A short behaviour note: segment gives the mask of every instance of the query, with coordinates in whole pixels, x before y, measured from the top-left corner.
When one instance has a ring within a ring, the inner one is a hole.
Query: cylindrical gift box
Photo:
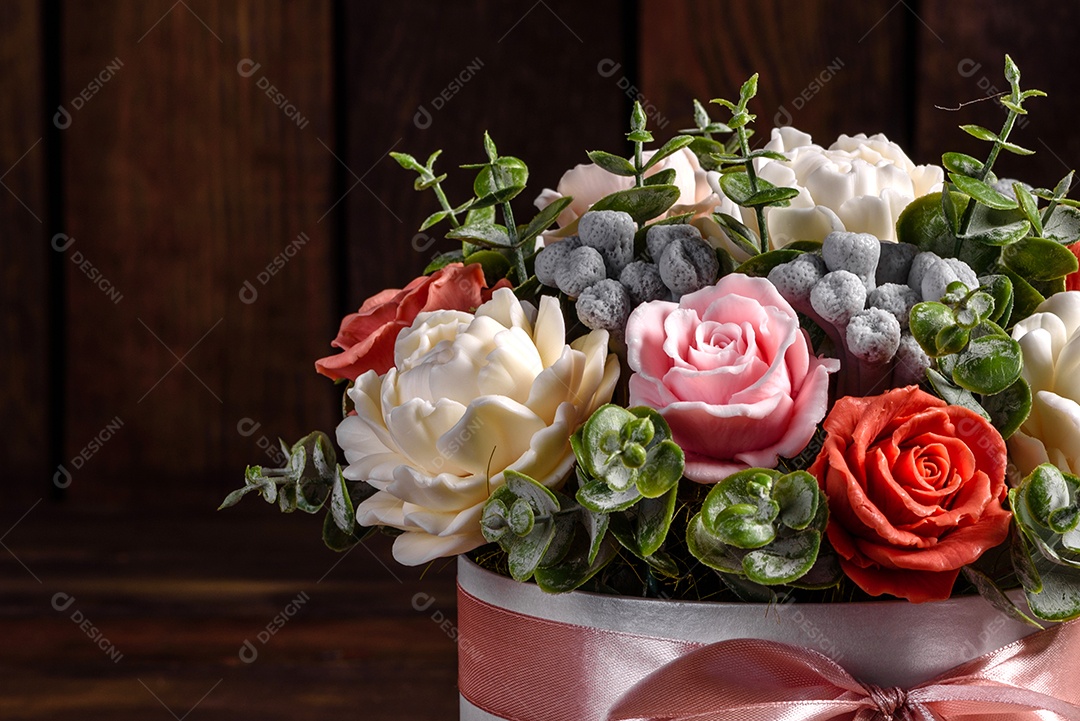
[[[898,601],[820,604],[801,603],[779,604],[711,603],[623,597],[577,592],[555,595],[482,569],[461,555],[458,565],[459,605],[459,660],[462,721],[552,721],[564,719],[602,721],[613,704],[638,681],[685,653],[708,643],[745,638],[769,640],[815,650],[835,660],[859,681],[877,686],[908,688],[1033,633],[1034,629],[1007,617],[978,596],[921,604]]]

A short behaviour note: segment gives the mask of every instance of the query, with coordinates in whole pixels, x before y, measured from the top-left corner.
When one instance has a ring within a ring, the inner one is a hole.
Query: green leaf
[[[423,272],[424,275],[429,275],[452,263],[463,262],[464,256],[462,250],[454,250],[448,252],[442,253],[435,257],[425,268]]]
[[[1013,310],[1008,323],[1013,324],[1030,316],[1045,299],[1028,281],[1006,266],[1001,269],[1012,283],[1014,296],[1014,305]]]
[[[754,73],[751,77],[746,80],[740,89],[740,97],[739,108],[745,108],[750,100],[757,94],[759,73]]]
[[[774,267],[791,261],[801,255],[801,251],[784,248],[770,251],[754,256],[738,266],[735,272],[755,277],[766,277]]]
[[[468,241],[488,247],[508,247],[510,242],[508,234],[503,226],[490,223],[464,224],[448,232],[445,237],[452,239]]]
[[[345,552],[357,544],[363,538],[356,534],[355,530],[348,532],[342,530],[335,521],[332,514],[328,513],[323,519],[322,535],[324,543],[329,549],[338,552]]]
[[[677,135],[666,142],[656,151],[644,165],[644,169],[647,170],[679,150],[688,146],[695,141],[693,137],[686,135]]]
[[[912,309],[909,316],[909,324],[912,335],[926,353],[933,358],[943,354],[938,345],[938,341],[943,331],[953,326],[955,322],[954,314],[950,308],[942,303],[931,301],[926,301],[915,304]]]
[[[693,141],[688,147],[698,158],[701,165],[704,170],[719,170],[721,165],[714,156],[725,153],[724,144],[711,138],[699,137],[695,137]],[[732,131],[728,127],[727,132]]]
[[[975,587],[979,594],[997,610],[1016,621],[1027,624],[1041,630],[1043,626],[1019,609],[998,585],[987,575],[973,566],[964,566],[961,570],[965,578]]]
[[[957,386],[940,372],[931,368],[927,370],[927,377],[937,395],[943,399],[946,403],[966,408],[989,420],[989,415],[972,393],[968,390]]]
[[[550,519],[535,525],[530,534],[515,541],[508,549],[508,565],[512,577],[519,582],[527,581],[532,576],[551,543],[555,534],[554,524]]]
[[[525,188],[528,177],[528,169],[524,162],[517,158],[505,156],[497,159],[481,168],[473,184],[473,190],[478,200],[476,205],[480,207],[509,201]]]
[[[606,513],[598,513],[586,511],[583,513],[585,525],[589,535],[590,543],[588,558],[589,564],[593,564],[596,560],[609,526],[610,516]]]
[[[591,151],[586,154],[596,165],[615,175],[632,177],[636,175],[637,171],[634,165],[628,159],[603,151]]]
[[[498,159],[498,152],[495,144],[489,133],[485,130],[483,141],[485,152],[487,154],[489,161],[494,162]]]
[[[493,250],[480,250],[469,255],[464,261],[465,265],[478,264],[483,268],[486,281],[489,287],[494,286],[498,280],[505,278],[511,267],[510,260],[501,252]]]
[[[1017,207],[1017,202],[1009,198],[982,181],[955,173],[949,173],[949,180],[962,192],[988,207],[1001,210],[1009,210]]]
[[[1039,281],[1053,280],[1070,274],[1078,270],[1077,257],[1067,248],[1056,241],[1040,238],[1028,237],[1002,250],[1002,262],[1015,272],[1030,280]]]
[[[743,573],[742,560],[742,554],[720,540],[706,529],[700,513],[692,518],[687,529],[687,544],[692,555],[705,565],[722,572],[739,574]]]
[[[820,492],[817,480],[807,471],[797,471],[781,476],[775,483],[773,489],[773,497],[780,507],[779,519],[789,528],[800,531],[808,527],[817,514]]]
[[[549,228],[557,219],[564,209],[573,202],[573,197],[563,197],[552,202],[543,209],[525,226],[519,229],[519,243],[527,243]]]
[[[639,101],[635,101],[633,106],[630,123],[631,130],[641,130],[646,127],[647,117]]]
[[[1003,142],[999,144],[1002,149],[1014,154],[1026,156],[1029,155],[1033,155],[1036,151],[1031,150],[1010,142]],[[1026,114],[1025,110],[1020,114]]]
[[[938,356],[956,354],[962,351],[968,346],[970,338],[970,330],[957,324],[952,324],[943,328],[938,334],[935,340],[935,345]]]
[[[1030,548],[1024,538],[1024,534],[1019,531],[1016,524],[1011,524],[1010,529],[1010,556],[1015,573],[1025,591],[1037,593],[1042,590],[1042,582],[1032,557]]]
[[[746,254],[753,257],[760,253],[760,242],[755,232],[732,216],[724,213],[713,214],[713,219],[720,225],[729,239]]]
[[[1043,227],[1041,218],[1038,211],[1037,200],[1023,184],[1018,182],[1013,184],[1013,190],[1022,211],[1026,219],[1031,223],[1035,235],[1039,237],[1043,237]]]
[[[788,207],[790,199],[799,196],[799,190],[788,187],[775,187],[767,189],[761,190],[751,195],[742,205],[752,208],[769,206],[782,207]]]
[[[821,540],[821,534],[816,531],[807,531],[791,537],[778,540],[764,548],[751,551],[742,560],[743,570],[747,578],[756,583],[767,585],[787,584],[798,579],[809,571],[816,560]]]
[[[993,310],[987,319],[1004,327],[1007,326],[1013,303],[1013,290],[1012,283],[1007,276],[996,274],[980,278],[981,289],[993,298]]]
[[[677,487],[672,487],[666,494],[660,497],[643,500],[627,512],[636,515],[636,536],[637,550],[640,556],[647,557],[653,554],[663,545],[671,525],[676,504]]]
[[[1013,244],[1021,240],[1031,232],[1031,224],[1026,220],[1021,220],[1013,223],[982,228],[970,228],[964,239],[984,245],[995,247],[1001,247]]]
[[[984,166],[983,162],[967,154],[955,152],[948,152],[943,154],[942,159],[942,163],[946,170],[963,175],[971,177],[976,177],[982,170]]]
[[[1037,593],[1027,592],[1027,599],[1032,612],[1040,618],[1054,622],[1064,622],[1080,617],[1080,570],[1050,563],[1044,559],[1039,559],[1036,563],[1043,585],[1042,591]]]
[[[997,134],[990,130],[984,127],[976,125],[961,125],[960,129],[972,136],[981,140],[993,142],[999,140]]]
[[[543,591],[550,593],[562,593],[574,590],[591,579],[618,555],[618,544],[608,537],[604,537],[597,552],[591,561],[590,542],[584,529],[580,529],[575,535],[572,546],[562,561],[552,567],[538,567],[534,573],[534,580]]]
[[[674,184],[677,177],[677,171],[673,168],[668,168],[644,178],[644,186],[669,185]]]
[[[1069,245],[1080,239],[1080,210],[1070,206],[1059,205],[1050,216],[1041,235],[1048,239],[1056,241],[1065,245]]]
[[[437,224],[446,218],[450,216],[450,212],[445,210],[433,213],[424,220],[419,229],[420,231],[424,231]]]
[[[349,493],[345,478],[341,473],[340,469],[337,469],[338,482],[333,485],[330,497],[330,514],[336,526],[345,534],[353,534],[356,524],[355,511]]]
[[[616,192],[606,196],[592,206],[590,210],[616,210],[628,213],[636,223],[641,224],[662,214],[678,201],[681,192],[677,186],[671,185],[661,185],[633,188]]]
[[[581,485],[576,495],[577,502],[591,511],[598,513],[612,513],[626,510],[644,498],[635,484],[622,491],[617,491],[601,480],[591,479]]]
[[[966,349],[957,356],[956,363],[952,371],[952,378],[958,385],[973,392],[990,395],[999,393],[1010,387],[1019,378],[1022,367],[1022,354],[1019,344],[1010,337],[1003,335],[985,335],[971,340]]]
[[[671,440],[662,440],[649,451],[646,464],[637,482],[637,487],[642,496],[649,498],[655,498],[663,495],[678,483],[684,473],[685,458],[683,450]]]
[[[1004,439],[1008,439],[1023,423],[1030,413],[1032,405],[1032,393],[1029,383],[1021,376],[1010,386],[1002,392],[984,397],[982,404],[990,415],[991,423],[1001,434]]]

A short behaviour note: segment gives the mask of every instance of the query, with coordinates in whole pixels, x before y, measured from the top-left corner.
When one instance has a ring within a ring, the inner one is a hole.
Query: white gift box
[[[682,654],[682,647],[746,638],[769,640],[818,651],[841,665],[859,681],[877,686],[908,688],[1033,633],[1034,629],[1009,618],[978,596],[921,604],[898,601],[820,604],[801,603],[783,604],[708,603],[623,597],[577,592],[555,595],[482,569],[461,555],[458,565],[459,603],[459,659],[462,672],[461,721],[543,721],[567,717],[563,700],[550,697],[550,709],[542,706],[552,694],[532,687],[552,683],[573,690],[580,721],[602,721],[611,705],[640,680]],[[538,643],[544,653],[523,651],[538,629],[558,631],[567,626],[602,640],[565,649]],[[479,707],[485,698],[506,693],[504,707],[514,710],[510,715],[496,715]],[[506,685],[500,677],[509,668],[519,677]],[[537,668],[522,672],[522,663],[531,664],[535,658]],[[615,647],[602,641],[616,639]],[[611,648],[622,649],[613,658]],[[483,621],[497,618],[497,625]]]

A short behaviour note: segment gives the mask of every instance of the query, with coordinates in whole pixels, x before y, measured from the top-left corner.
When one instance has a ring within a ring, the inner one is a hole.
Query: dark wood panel
[[[47,415],[49,400],[46,371],[48,364],[48,248],[45,223],[49,214],[46,201],[46,159],[41,11],[37,2],[30,0],[0,3],[0,106],[0,221],[0,346],[0,406],[5,412],[3,451],[8,467],[6,489],[24,499],[45,493],[50,439]]]
[[[1037,152],[1033,157],[1016,157],[1004,152],[995,169],[1001,177],[1016,177],[1043,187],[1051,187],[1071,169],[1080,167],[1080,135],[1076,131],[1075,119],[1080,113],[1080,100],[1069,54],[1076,42],[1080,8],[1077,4],[1035,0],[1019,8],[1006,4],[960,0],[948,3],[924,3],[921,31],[917,115],[920,153],[937,158],[945,151],[961,151],[985,158],[989,146],[970,137],[956,128],[959,124],[974,123],[999,131],[1005,119],[1005,110],[993,100],[969,105],[956,112],[941,110],[934,106],[952,107],[1009,90],[1003,75],[1004,54],[1009,53],[1022,71],[1021,87],[1043,89],[1050,97],[1026,102],[1030,115],[1020,119],[1010,139]]]
[[[277,721],[359,718],[383,721],[423,721],[456,718],[456,645],[441,625],[455,619],[454,564],[437,564],[427,572],[391,565],[388,538],[375,538],[342,557],[321,546],[317,520],[300,514],[278,519],[269,507],[247,507],[227,513],[170,511],[154,516],[94,514],[75,505],[60,508],[43,504],[30,512],[4,540],[16,557],[0,548],[0,575],[5,587],[0,602],[0,717],[10,721],[76,718],[126,720],[169,719],[169,712],[194,719],[266,719]],[[0,510],[0,528],[8,529],[19,517],[13,510]],[[419,612],[412,601],[417,594],[432,605]]]
[[[473,175],[457,168],[458,164],[483,160],[482,133],[489,129],[502,154],[520,156],[530,167],[529,190],[515,202],[516,214],[527,220],[532,201],[545,186],[555,187],[563,171],[588,160],[584,152],[594,149],[621,150],[630,104],[618,81],[625,75],[623,8],[613,0],[585,3],[562,0],[543,3],[441,2],[434,0],[406,0],[393,3],[345,3],[343,96],[348,105],[345,151],[349,168],[346,184],[356,186],[346,198],[350,264],[344,312],[355,309],[363,299],[387,286],[399,286],[416,276],[434,253],[451,248],[437,231],[412,242],[421,221],[439,207],[432,194],[419,195],[412,188],[412,178],[386,156],[391,149],[423,157],[439,147],[446,150],[438,165],[451,175],[446,186],[452,203],[465,199]],[[623,67],[613,75],[607,74],[615,63]]]
[[[793,125],[813,135],[817,143],[828,146],[840,133],[883,132],[898,143],[908,140],[909,128],[905,113],[905,80],[911,73],[907,58],[913,50],[905,40],[911,20],[905,13],[904,5],[890,0],[838,4],[819,0],[795,3],[780,0],[715,2],[706,3],[687,0],[642,0],[640,8],[641,85],[644,94],[678,128],[692,127],[692,99],[737,98],[740,84],[754,72],[760,73],[759,93],[751,108],[759,114],[756,126],[764,139],[776,125]]]
[[[313,370],[313,362],[333,335],[333,201],[332,111],[331,4],[328,0],[265,3],[194,0],[185,3],[114,1],[64,5],[63,98],[72,98],[71,125],[65,131],[66,231],[89,266],[66,268],[69,294],[68,452],[74,476],[70,491],[81,503],[161,494],[216,499],[226,486],[184,488],[194,473],[232,469],[239,480],[245,463],[270,461],[256,445],[262,439],[293,438],[315,426],[333,427],[337,394]],[[253,435],[237,431],[242,419],[261,424]]]

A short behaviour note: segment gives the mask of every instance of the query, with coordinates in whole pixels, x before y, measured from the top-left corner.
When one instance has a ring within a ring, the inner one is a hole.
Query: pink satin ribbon
[[[470,703],[488,713],[515,721],[798,721],[1080,721],[1080,623],[1064,624],[1035,634],[962,665],[933,680],[909,689],[884,689],[862,685],[831,659],[815,651],[770,641],[743,639],[710,644],[649,637],[546,620],[506,610],[480,600],[459,588],[459,690]],[[643,669],[658,669],[643,678]]]
[[[815,651],[770,641],[747,639],[719,642],[691,652],[646,677],[621,698],[608,714],[609,721],[834,721],[876,721],[880,720],[949,721],[963,719],[987,721],[1043,721],[1053,719],[1080,721],[1080,624],[1057,625],[961,665],[931,681],[908,689],[883,689],[861,684],[831,659]]]

